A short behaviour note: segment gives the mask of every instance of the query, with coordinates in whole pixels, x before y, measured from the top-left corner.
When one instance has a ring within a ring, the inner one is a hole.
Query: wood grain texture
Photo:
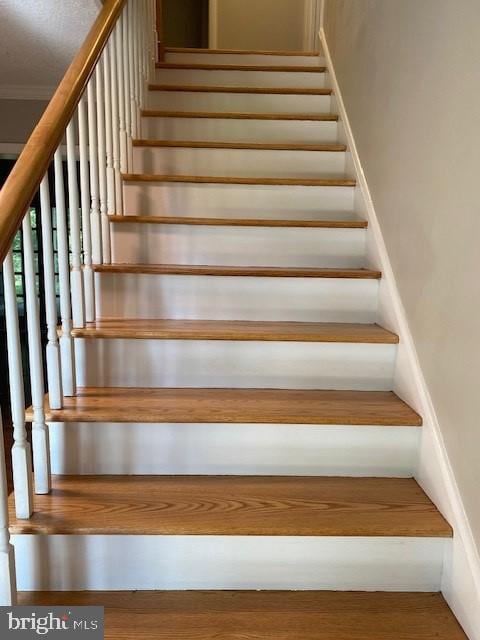
[[[316,278],[365,279],[378,279],[382,276],[379,271],[367,269],[353,269],[298,267],[262,267],[240,266],[194,265],[158,264],[126,264],[102,264],[93,266],[94,272],[105,273],[117,273],[161,275],[182,275],[203,276],[207,275],[221,277],[261,277]]]
[[[263,476],[53,476],[51,495],[35,495],[35,512],[30,520],[19,520],[15,518],[14,497],[10,498],[10,531],[15,534],[116,535],[199,535],[298,536],[452,537],[452,529],[413,478],[374,478]]]
[[[334,152],[346,152],[347,146],[343,144],[314,144],[292,143],[264,143],[242,142],[195,141],[158,140],[146,139],[138,139],[133,141],[133,147],[166,148],[185,148],[208,149],[230,149],[253,150],[297,151]]]
[[[96,339],[115,339],[119,338],[130,339],[204,340],[325,342],[392,344],[398,343],[398,336],[375,324],[290,322],[248,321],[174,320],[157,319],[153,320],[124,319],[113,319],[109,320],[99,320],[95,323],[90,323],[84,328],[73,329],[71,333],[73,337]]]
[[[305,57],[317,57],[320,55],[316,52],[302,51],[291,51],[279,50],[275,51],[269,50],[218,49],[196,48],[165,47],[165,53],[190,53],[194,54],[199,53],[205,53],[214,55],[219,54],[253,55],[289,56],[294,57],[300,56]]]
[[[156,64],[156,69],[191,70],[222,71],[245,71],[276,72],[324,73],[327,70],[325,66],[278,65],[251,65],[202,63],[177,63],[161,62]]]
[[[64,397],[64,409],[54,410],[49,407],[47,395],[45,402],[46,419],[50,422],[89,422],[190,423],[246,424],[365,425],[392,426],[422,426],[422,417],[392,392],[378,391],[352,391],[265,389],[159,388],[103,388],[78,388],[76,397]],[[31,407],[27,412],[27,420],[32,421],[33,413]]]
[[[269,94],[282,95],[311,95],[315,96],[322,95],[331,95],[333,91],[329,88],[312,88],[290,87],[260,87],[223,85],[202,85],[162,84],[152,83],[148,85],[149,91],[164,92],[213,93]]]
[[[105,44],[127,0],[106,0],[86,39],[74,58],[46,109],[0,191],[0,264],[2,264],[25,214],[39,186],[64,135],[65,131],[96,64],[99,59]]]
[[[34,592],[19,594],[19,604],[27,606],[105,606],[106,640],[468,640],[442,596],[437,593],[383,593],[306,591],[302,592],[270,591],[253,592],[249,591],[170,591],[166,592]]]
[[[283,120],[314,121],[338,121],[338,115],[329,113],[320,114],[298,113],[262,113],[240,112],[217,112],[175,111],[152,110],[142,110],[141,117],[160,118],[188,118],[211,119],[235,119],[258,120]]]
[[[244,218],[234,218],[171,216],[114,215],[109,215],[110,222],[117,224],[129,224],[133,223],[148,224],[181,225],[214,226],[230,226],[290,228],[298,227],[303,228],[340,228],[363,229],[368,227],[368,221],[360,219],[350,220],[302,219],[304,220],[288,219]]]
[[[183,183],[206,184],[224,184],[278,186],[334,187],[353,187],[357,184],[355,179],[341,178],[321,178],[317,179],[299,178],[277,178],[255,177],[236,177],[214,176],[197,176],[175,175],[145,174],[123,174],[122,178],[125,183]]]

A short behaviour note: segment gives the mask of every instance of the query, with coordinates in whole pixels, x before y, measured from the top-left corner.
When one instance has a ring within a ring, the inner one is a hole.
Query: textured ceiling
[[[20,98],[24,92],[26,97],[35,97],[35,92],[42,94],[58,84],[74,55],[82,43],[100,9],[101,4],[100,0],[0,0],[0,96],[6,97],[10,92],[14,98],[16,92]]]

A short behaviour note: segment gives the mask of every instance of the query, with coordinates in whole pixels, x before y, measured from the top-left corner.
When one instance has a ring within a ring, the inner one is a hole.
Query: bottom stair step
[[[58,592],[20,593],[19,604],[29,606],[105,606],[105,640],[262,640],[435,640],[466,640],[466,636],[441,595],[437,593],[290,592],[278,591],[250,592],[246,591],[212,591],[184,592],[101,592],[84,593]]]

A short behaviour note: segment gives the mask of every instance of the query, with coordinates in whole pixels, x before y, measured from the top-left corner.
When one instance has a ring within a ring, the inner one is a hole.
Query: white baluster
[[[118,95],[120,140],[120,171],[123,174],[128,172],[128,150],[125,108],[125,93],[124,70],[123,42],[122,29],[122,20],[118,20],[115,32],[115,44],[116,50],[117,72]]]
[[[85,97],[82,97],[79,103],[78,108],[79,144],[80,162],[80,189],[81,199],[82,221],[83,256],[84,266],[85,308],[86,322],[94,322],[96,314],[95,311],[95,298],[94,275],[92,264],[92,246],[90,216],[90,196],[89,173],[88,146],[88,129],[86,112]]]
[[[133,164],[132,126],[132,118],[130,92],[130,79],[129,62],[128,39],[128,4],[126,4],[121,17],[122,29],[122,47],[123,63],[124,85],[125,115],[125,125],[127,136],[127,162],[128,170],[131,171]]]
[[[18,313],[12,252],[10,251],[6,256],[3,267],[5,309],[7,336],[7,346],[9,373],[9,378],[14,444],[12,450],[12,461],[16,516],[21,519],[29,519],[33,512],[33,498],[31,448],[27,438],[27,434],[25,426],[25,403],[22,358],[18,318]]]
[[[141,103],[142,108],[146,108],[147,84],[147,69],[148,49],[148,45],[146,25],[146,0],[140,0],[139,5],[139,24],[140,46],[140,63],[141,81],[140,85]]]
[[[73,327],[82,329],[85,325],[84,290],[81,251],[81,236],[78,185],[75,131],[73,121],[71,121],[67,127],[66,133],[67,147],[68,191],[69,203],[69,212],[72,266],[70,277],[71,281],[71,297],[72,307]]]
[[[141,138],[142,137],[141,130],[141,115],[140,111],[141,107],[140,96],[140,71],[139,48],[140,25],[139,16],[139,7],[137,3],[133,5],[133,19],[132,23],[133,37],[133,56],[134,78],[134,96],[136,108],[136,119],[137,123],[136,126],[137,136]]]
[[[8,524],[8,497],[7,480],[5,464],[5,455],[2,417],[0,411],[0,606],[12,606],[16,604],[17,600],[14,549],[10,542],[10,538]]]
[[[159,39],[160,35],[158,31],[158,22],[159,16],[156,14],[159,9],[158,3],[154,1],[154,6],[153,10],[154,20],[153,28],[154,34],[154,46],[155,62],[159,62],[160,57],[159,54]]]
[[[135,9],[132,2],[130,0],[127,5],[128,10],[127,17],[128,39],[128,56],[129,76],[130,98],[131,126],[131,135],[133,140],[138,139],[138,118],[137,107],[135,99],[135,70],[134,66],[135,62],[134,57],[134,19]]]
[[[26,304],[27,326],[31,389],[33,412],[32,433],[33,456],[35,487],[35,493],[40,494],[49,494],[51,487],[49,437],[48,428],[45,422],[44,399],[45,394],[38,296],[36,282],[36,272],[32,239],[32,233],[30,212],[27,212],[22,224],[24,249],[25,292]]]
[[[63,405],[63,393],[61,377],[60,349],[58,340],[57,329],[58,314],[57,309],[55,283],[54,255],[52,231],[52,214],[50,198],[48,175],[46,175],[42,181],[40,188],[41,227],[42,231],[43,258],[47,336],[46,356],[49,399],[49,404],[52,409],[60,409]]]
[[[107,215],[107,170],[106,165],[107,161],[106,150],[106,118],[104,98],[104,81],[102,63],[99,63],[96,68],[95,76],[96,80],[97,129],[98,151],[98,178],[100,205],[101,237],[102,245],[102,263],[111,263],[110,233],[109,222]]]
[[[110,215],[117,213],[116,203],[115,180],[113,160],[113,104],[112,99],[111,70],[112,64],[110,52],[110,48],[107,44],[104,51],[103,58],[104,98],[105,112],[106,167],[107,189],[107,213]]]
[[[109,53],[110,65],[111,98],[112,106],[111,116],[112,130],[112,144],[113,166],[114,177],[115,199],[116,208],[115,213],[119,214],[123,214],[123,202],[122,183],[120,165],[120,134],[121,136],[119,117],[119,97],[118,82],[117,59],[115,43],[115,34],[112,34],[107,45]]]
[[[102,264],[102,250],[101,227],[100,212],[99,189],[98,143],[97,142],[97,110],[94,86],[92,78],[88,84],[87,94],[88,100],[88,116],[89,150],[90,186],[91,204],[90,223],[92,242],[92,260],[94,264]]]
[[[61,151],[57,150],[54,157],[55,185],[55,196],[57,231],[57,239],[59,274],[61,327],[60,347],[63,391],[65,396],[69,397],[76,395],[75,363],[73,339],[71,334],[72,330],[70,286],[70,272],[68,238],[64,183],[63,166]]]
[[[155,76],[155,71],[157,59],[158,48],[156,34],[156,21],[155,0],[149,0],[149,17],[150,21],[149,28],[151,47],[150,48],[150,71],[149,80],[151,81]]]

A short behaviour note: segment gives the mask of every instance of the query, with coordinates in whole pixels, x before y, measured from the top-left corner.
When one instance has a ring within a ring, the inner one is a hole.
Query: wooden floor
[[[64,398],[64,409],[54,410],[49,407],[47,395],[45,406],[46,418],[48,422],[110,422],[177,423],[282,424],[410,426],[422,426],[422,417],[393,393],[388,391],[293,390],[279,389],[145,388],[93,387],[77,389],[77,396]],[[26,415],[28,421],[32,421],[33,413],[30,407]]]
[[[278,113],[246,112],[234,112],[178,111],[171,111],[155,109],[147,109],[141,111],[141,116],[151,118],[182,118],[186,119],[190,118],[203,119],[228,119],[251,120],[264,120],[275,121],[280,120],[297,121],[331,121],[336,122],[339,118],[338,114],[324,113],[320,114],[314,113]]]
[[[357,269],[351,268],[342,269],[338,268],[291,267],[236,266],[202,265],[153,264],[114,263],[93,265],[93,271],[103,273],[143,274],[160,275],[230,276],[251,277],[316,278],[363,279],[380,279],[382,273],[376,270],[361,268]]]
[[[15,519],[13,496],[10,500],[10,528],[12,533],[107,535],[220,535],[295,536],[382,536],[451,537],[452,529],[414,479],[390,478],[223,476],[58,476],[53,478],[53,489],[51,495],[36,495],[34,504],[35,512],[30,520]]]
[[[359,218],[348,220],[318,219],[309,218],[297,219],[248,218],[216,217],[165,216],[141,215],[109,215],[108,218],[110,222],[118,224],[133,224],[180,225],[203,226],[227,226],[234,227],[238,226],[253,227],[298,228],[350,228],[363,229],[368,227],[368,221]]]
[[[345,152],[347,149],[346,145],[341,144],[285,143],[265,143],[243,142],[223,142],[209,141],[187,140],[133,139],[133,147],[160,148],[221,149],[254,150],[295,151],[330,152]]]
[[[71,333],[73,337],[92,338],[106,338],[188,340],[264,341],[320,342],[396,344],[399,340],[397,335],[375,324],[339,323],[293,322],[202,320],[171,320],[157,319],[153,320],[133,319],[106,319],[87,324],[85,328],[74,329]]]
[[[201,176],[167,174],[122,174],[122,178],[125,183],[179,183],[214,184],[225,184],[287,186],[326,187],[352,187],[356,186],[356,180],[342,177],[334,178],[320,178],[316,179],[306,178],[296,178],[292,177],[286,178],[256,177]]]
[[[19,604],[26,605],[68,606],[83,605],[105,606],[106,640],[467,640],[466,636],[440,594],[424,593],[286,592],[187,592],[80,592],[21,593]]]

